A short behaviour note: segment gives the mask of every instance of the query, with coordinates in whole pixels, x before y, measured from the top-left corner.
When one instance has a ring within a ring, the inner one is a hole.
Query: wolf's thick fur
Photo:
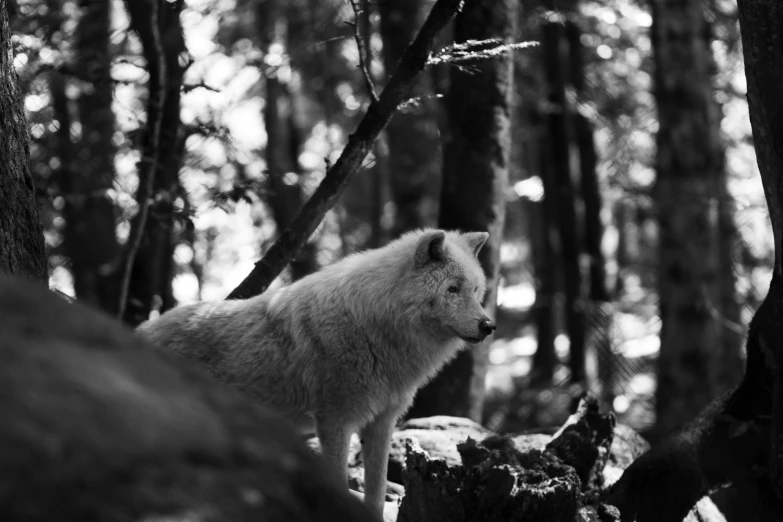
[[[348,257],[289,286],[251,299],[194,304],[177,308],[139,327],[139,332],[158,345],[204,363],[216,378],[241,388],[274,411],[305,429],[314,420],[324,453],[347,485],[347,451],[351,434],[361,430],[364,441],[365,501],[377,515],[383,511],[390,438],[397,419],[410,405],[416,391],[468,342],[479,342],[495,329],[481,306],[486,280],[476,257],[489,234],[449,232],[428,229],[410,233],[384,247]]]

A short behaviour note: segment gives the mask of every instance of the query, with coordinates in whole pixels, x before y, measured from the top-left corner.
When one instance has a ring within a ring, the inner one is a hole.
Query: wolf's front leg
[[[348,487],[347,463],[350,446],[350,438],[354,431],[351,427],[336,419],[325,416],[319,416],[316,420],[316,431],[321,444],[323,454],[333,469],[338,475],[341,482],[345,487]]]
[[[392,435],[399,412],[395,410],[383,413],[367,425],[362,431],[363,443],[362,452],[365,474],[365,503],[370,510],[382,520],[386,493],[388,460]]]

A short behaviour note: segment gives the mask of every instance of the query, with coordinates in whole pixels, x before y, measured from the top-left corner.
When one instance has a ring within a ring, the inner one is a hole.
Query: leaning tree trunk
[[[392,232],[393,238],[412,229],[433,225],[436,217],[436,207],[440,176],[440,161],[438,129],[435,113],[436,107],[432,97],[433,89],[431,76],[420,75],[410,96],[422,98],[410,107],[397,112],[387,126],[386,133],[389,152],[388,159],[392,199],[396,207],[396,216]],[[378,2],[380,17],[380,32],[383,43],[383,59],[386,71],[390,73],[394,71],[404,52],[413,39],[428,10],[429,1],[419,0],[396,0]]]
[[[495,317],[499,266],[499,257],[505,214],[505,194],[510,144],[510,102],[513,85],[513,56],[509,53],[498,58],[474,64],[475,71],[454,68],[447,102],[450,127],[450,138],[444,145],[444,174],[439,223],[442,228],[489,232],[490,238],[478,257],[488,279],[485,307],[490,317]],[[420,390],[410,414],[415,417],[445,414],[467,417],[480,422],[483,404],[488,342],[461,352],[431,383]],[[455,22],[455,42],[499,38],[510,43],[515,35],[517,0],[468,0]]]
[[[26,118],[13,64],[13,54],[11,48],[11,38],[5,0],[0,0],[0,271],[44,283],[48,281],[48,276],[43,234],[36,207],[34,187],[29,167],[29,141]]]
[[[783,512],[783,324],[780,319],[783,315],[783,151],[783,94],[779,88],[783,83],[783,4],[777,0],[739,0],[739,15],[746,72],[750,116],[757,158],[772,223],[775,251],[775,261],[769,293],[752,320],[748,333],[746,370],[742,383],[734,392],[713,402],[703,413],[680,432],[657,446],[632,464],[612,489],[607,500],[621,509],[623,521],[652,522],[680,521],[700,497],[721,486],[750,479],[758,486],[760,507],[756,512],[746,514],[746,521],[778,522]]]
[[[139,187],[137,198],[141,211],[132,222],[130,239],[126,249],[126,259],[130,258],[130,279],[125,305],[123,320],[130,325],[137,325],[148,318],[151,311],[157,307],[162,312],[175,305],[171,285],[173,277],[174,225],[174,202],[180,194],[179,170],[183,148],[180,137],[180,97],[184,68],[181,59],[186,50],[179,17],[185,0],[126,0],[131,20],[131,28],[139,35],[149,73],[147,115],[147,125],[142,143],[142,160],[139,166]],[[144,219],[144,205],[149,205]]]
[[[61,183],[66,203],[64,213],[66,224],[62,245],[70,262],[76,298],[109,312],[116,313],[118,298],[116,280],[119,258],[119,244],[117,240],[115,207],[109,195],[114,182],[114,143],[113,85],[111,76],[110,35],[111,2],[103,0],[79,0],[81,15],[76,31],[76,59],[74,65],[80,79],[88,88],[81,89],[77,105],[82,138],[75,144],[71,143],[70,126],[61,125],[60,143],[73,151],[60,153],[65,176]],[[62,81],[61,73],[54,71],[55,75]]]
[[[659,264],[658,283],[661,324],[661,344],[658,362],[658,383],[656,395],[657,433],[661,436],[690,420],[716,397],[721,344],[721,329],[713,311],[720,302],[719,231],[716,208],[722,166],[718,121],[714,118],[711,74],[713,58],[701,0],[655,0],[652,5],[654,22],[652,36],[655,64],[654,85],[658,108],[659,130],[657,136],[657,179],[656,192],[659,226]]]

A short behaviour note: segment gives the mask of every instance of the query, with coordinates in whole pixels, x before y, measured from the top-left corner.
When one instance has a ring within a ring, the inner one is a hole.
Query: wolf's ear
[[[416,267],[421,267],[432,261],[440,261],[444,260],[446,256],[445,249],[445,232],[441,230],[433,230],[424,233],[419,239],[417,245],[414,260]]]
[[[489,235],[487,232],[473,232],[464,234],[463,236],[469,247],[472,251],[477,258],[479,252],[488,239]]]

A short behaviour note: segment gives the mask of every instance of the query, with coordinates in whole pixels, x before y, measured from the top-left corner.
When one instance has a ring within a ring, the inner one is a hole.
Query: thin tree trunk
[[[537,156],[537,171],[541,178],[545,193],[542,201],[530,204],[530,223],[532,243],[532,252],[536,284],[536,297],[533,309],[533,314],[537,335],[537,348],[533,358],[531,373],[531,385],[546,387],[551,386],[558,361],[554,343],[557,332],[557,315],[558,274],[560,265],[559,244],[556,237],[557,207],[554,195],[551,164],[547,152],[549,143],[547,130],[539,110],[535,108],[529,111],[534,137],[533,146],[528,154]]]
[[[386,227],[384,225],[384,217],[386,204],[389,199],[388,194],[388,181],[390,177],[388,139],[384,131],[376,141],[374,149],[375,161],[371,174],[369,200],[371,201],[369,218],[371,230],[370,240],[368,246],[373,249],[384,245],[388,240]]]
[[[656,69],[654,79],[659,118],[656,195],[659,218],[659,263],[658,283],[661,323],[661,345],[658,363],[658,382],[656,396],[657,434],[665,434],[692,418],[716,397],[718,388],[718,372],[722,342],[721,328],[713,313],[715,305],[721,301],[719,231],[717,206],[719,185],[723,178],[718,122],[713,118],[711,72],[713,59],[701,0],[654,0],[653,5],[653,45]]]
[[[431,76],[426,74],[420,76],[413,88],[411,97],[423,97],[416,106],[396,113],[388,124],[386,132],[389,151],[388,157],[392,199],[396,207],[396,215],[392,235],[395,237],[408,230],[433,225],[437,215],[437,197],[440,184],[441,157],[437,123],[435,114],[436,105],[432,99],[433,89]],[[383,54],[385,69],[390,72],[394,71],[404,52],[413,39],[427,12],[429,1],[419,0],[396,0],[379,2],[380,32],[383,42]]]
[[[588,345],[596,360],[602,396],[604,400],[610,403],[613,399],[613,388],[615,357],[611,347],[610,330],[612,322],[611,309],[607,287],[605,259],[602,249],[604,227],[601,219],[602,201],[597,172],[598,159],[595,145],[593,123],[578,110],[586,93],[584,82],[584,64],[581,39],[582,31],[576,23],[569,21],[566,25],[566,34],[570,66],[570,77],[577,99],[577,106],[573,113],[575,136],[579,154],[580,192],[584,208],[584,250],[588,257],[589,271],[585,325],[589,333],[589,341]]]
[[[132,29],[139,34],[150,77],[148,85],[147,127],[142,144],[142,160],[140,167],[139,191],[137,197],[140,206],[144,206],[145,189],[152,175],[152,192],[149,196],[150,204],[148,218],[140,231],[141,215],[135,217],[131,225],[131,239],[136,232],[142,235],[132,268],[127,303],[123,319],[127,323],[135,326],[148,318],[151,311],[157,309],[162,312],[175,305],[171,286],[173,264],[171,260],[175,245],[173,234],[174,220],[174,201],[180,195],[179,171],[182,150],[179,146],[180,118],[180,95],[184,70],[180,58],[186,51],[179,17],[185,0],[173,2],[165,0],[127,0],[126,5],[130,14]],[[159,50],[151,24],[152,2],[157,2],[158,14],[158,29],[162,42]],[[165,63],[166,78],[160,78],[157,63],[162,59]],[[152,127],[160,117],[160,131],[157,139]],[[155,167],[148,168],[151,161]]]
[[[110,74],[111,58],[109,48],[111,3],[103,0],[79,0],[81,15],[76,31],[76,58],[74,66],[81,81],[90,87],[82,89],[78,101],[78,116],[83,135],[77,144],[71,142],[70,127],[61,122],[59,141],[61,145],[60,157],[64,175],[62,180],[65,202],[64,215],[66,223],[64,234],[64,251],[69,259],[76,298],[111,313],[116,313],[118,301],[116,274],[118,268],[119,246],[116,235],[116,222],[115,207],[108,194],[114,183],[114,115],[112,107],[113,86]],[[68,110],[67,104],[57,113],[64,116]]]
[[[630,210],[627,204],[621,200],[616,202],[613,211],[613,215],[618,236],[615,258],[617,269],[616,276],[612,290],[615,299],[618,300],[625,290],[625,283],[624,278],[626,269],[629,265],[627,230],[629,219]]]
[[[390,172],[389,144],[387,132],[385,129],[379,136],[374,145],[374,155],[375,161],[370,173],[371,177],[369,181],[369,195],[370,207],[369,211],[370,235],[368,247],[377,248],[385,244],[387,240],[387,234],[383,221],[386,203],[388,201],[387,188]],[[373,71],[374,54],[372,50],[372,37],[375,31],[372,20],[373,6],[369,1],[363,7],[361,22],[362,32],[367,42],[363,47],[365,54],[364,59],[372,80],[375,81]]]
[[[488,280],[484,305],[490,317],[495,317],[499,266],[499,258],[505,214],[505,190],[507,182],[510,141],[510,115],[513,84],[513,56],[508,55],[474,64],[478,72],[453,69],[448,101],[450,125],[450,139],[444,145],[444,178],[439,221],[440,227],[468,231],[488,231],[491,237],[478,256]],[[484,395],[488,343],[461,352],[430,384],[420,391],[410,413],[411,417],[445,414],[468,417],[477,421],[481,420]],[[508,43],[515,37],[517,0],[468,0],[455,21],[455,41],[462,42],[473,39],[501,38]]]
[[[0,0],[0,271],[46,284],[48,275],[43,233],[36,206],[34,187],[29,167],[29,140],[25,113],[12,59],[11,34],[9,27],[5,0]]]
[[[585,321],[581,269],[579,259],[580,252],[578,223],[576,209],[576,195],[569,161],[570,145],[567,111],[565,75],[563,71],[564,56],[561,48],[565,44],[562,25],[557,22],[549,22],[543,25],[542,44],[551,111],[549,115],[549,141],[553,178],[555,184],[553,197],[557,202],[557,225],[563,262],[565,322],[570,344],[569,364],[571,371],[571,382],[585,384]]]
[[[302,171],[297,160],[301,146],[301,132],[295,120],[295,97],[286,81],[279,76],[277,70],[268,70],[266,74],[266,96],[263,114],[267,135],[265,154],[267,165],[267,179],[270,195],[268,199],[279,232],[281,232],[293,221],[302,205],[303,196],[300,184]],[[286,53],[289,41],[287,15],[284,4],[279,0],[265,0],[258,4],[258,28],[262,43],[262,51],[268,55],[273,44],[280,45],[282,53]],[[314,245],[310,242],[291,262],[291,279],[296,280],[312,272],[317,268]]]

